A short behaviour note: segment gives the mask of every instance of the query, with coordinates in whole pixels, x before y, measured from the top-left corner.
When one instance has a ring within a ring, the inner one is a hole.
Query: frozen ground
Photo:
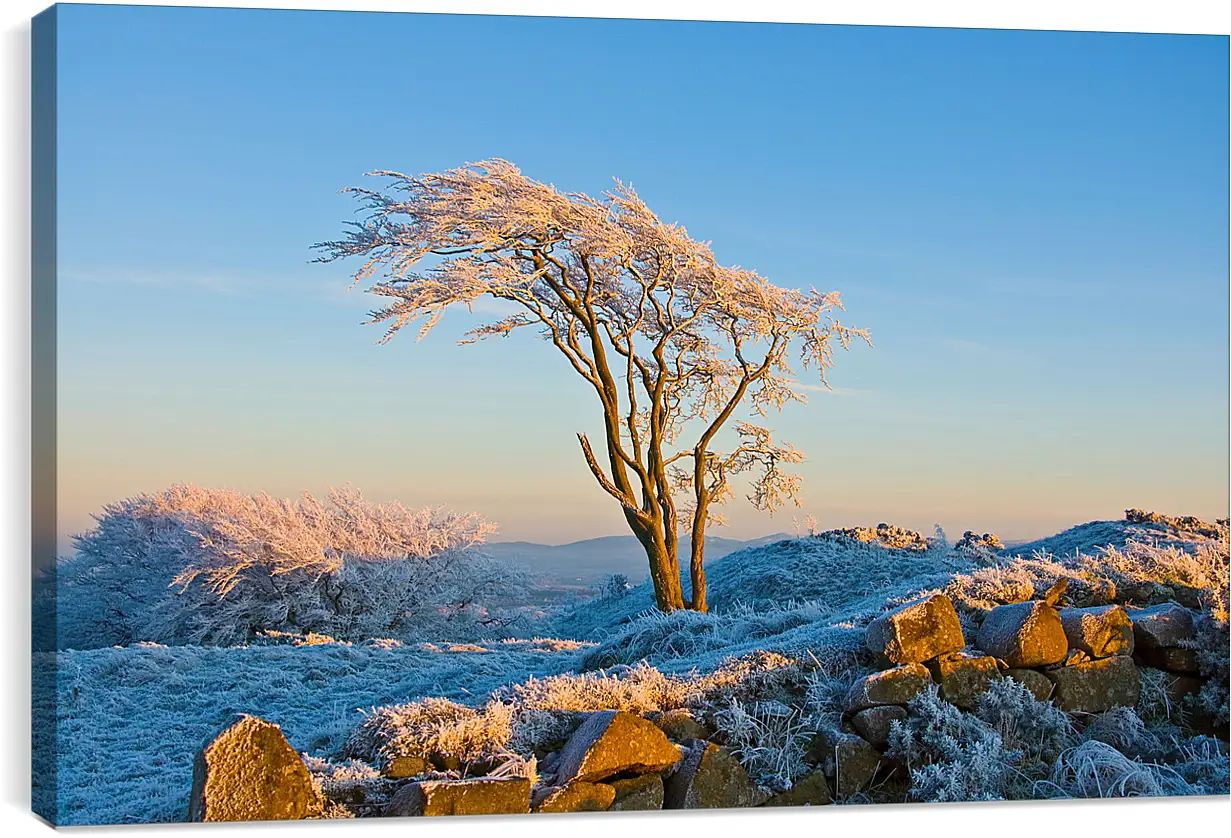
[[[56,682],[59,818],[60,825],[178,821],[186,817],[194,754],[237,713],[252,713],[280,724],[294,748],[312,754],[329,753],[363,717],[356,711],[433,694],[463,701],[532,675],[546,675],[575,667],[579,651],[553,651],[549,644],[494,644],[481,651],[426,651],[420,648],[330,645],[221,648],[177,647],[130,647],[59,653]]]
[[[665,674],[710,673],[734,656],[764,650],[814,662],[824,672],[844,672],[862,644],[863,626],[889,605],[925,591],[946,590],[959,602],[977,602],[987,588],[1026,578],[1041,587],[1075,567],[1048,559],[1018,559],[1038,550],[1095,559],[1099,545],[1123,546],[1128,540],[1188,546],[1202,541],[1179,536],[1161,526],[1096,521],[1032,544],[1011,549],[988,565],[987,557],[957,556],[938,546],[918,553],[856,542],[812,537],[753,547],[714,562],[709,568],[713,613],[656,613],[648,586],[580,604],[535,626],[537,634],[583,642],[531,640],[455,646],[443,641],[405,647],[371,644],[278,645],[223,648],[137,646],[57,653],[54,690],[59,764],[59,815],[61,825],[184,820],[195,752],[237,712],[257,714],[282,726],[294,748],[311,755],[333,758],[366,709],[438,696],[479,707],[495,688],[559,673],[588,671],[647,661]],[[47,662],[36,659],[36,691],[52,702]],[[1099,572],[1135,573],[1158,570],[1118,559]],[[1211,583],[1195,578],[1180,580],[1200,587]],[[1185,574],[1186,562],[1167,559]]]

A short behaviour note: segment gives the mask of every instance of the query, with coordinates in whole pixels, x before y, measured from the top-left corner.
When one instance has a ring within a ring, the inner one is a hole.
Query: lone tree
[[[621,184],[598,199],[532,181],[506,160],[494,159],[416,178],[385,170],[369,173],[392,181],[385,190],[347,189],[361,200],[367,215],[340,240],[317,244],[321,262],[362,256],[355,282],[383,275],[368,291],[390,299],[368,322],[389,324],[382,344],[408,324],[421,320],[420,339],[435,326],[447,307],[487,296],[517,304],[518,312],[471,330],[462,343],[506,336],[524,326],[538,329],[593,388],[603,411],[603,439],[598,453],[585,433],[577,434],[587,466],[602,489],[621,504],[626,521],[647,554],[659,609],[707,609],[703,560],[706,525],[723,523],[713,509],[733,497],[731,478],[745,473],[751,481],[750,503],[769,513],[788,500],[795,502],[801,479],[783,468],[803,460],[801,452],[774,439],[770,429],[736,417],[737,409],[762,417],[792,401],[807,401],[789,363],[796,357],[824,383],[836,346],[847,347],[867,332],[841,325],[830,314],[841,306],[838,294],[781,289],[752,271],[718,265],[708,244],[692,240],[682,226],[662,222],[628,185]],[[679,550],[683,536],[689,536],[691,600],[683,598]],[[714,448],[724,428],[730,441],[726,451]]]

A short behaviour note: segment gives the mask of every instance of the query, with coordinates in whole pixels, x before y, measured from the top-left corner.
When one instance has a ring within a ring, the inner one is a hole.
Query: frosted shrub
[[[1007,751],[1000,735],[986,723],[972,715],[965,714],[938,696],[934,687],[910,701],[908,720],[892,723],[888,754],[905,762],[911,774],[910,798],[924,802],[948,802],[1004,799],[1013,766],[1020,758],[1020,752]]]
[[[1075,733],[1069,716],[1050,702],[1041,702],[1021,683],[1011,678],[1000,678],[993,681],[987,690],[978,696],[975,715],[999,735],[1006,750],[1020,753],[1019,764],[1030,767],[1050,763],[1063,749],[1071,744]]]
[[[831,673],[819,668],[810,673],[807,678],[804,706],[815,720],[818,728],[840,729],[845,707],[846,698],[855,682],[870,671],[859,667],[848,667]]]
[[[371,712],[352,734],[346,745],[346,753],[353,757],[371,762],[400,757],[415,756],[427,759],[434,757],[453,757],[465,761],[475,761],[506,753],[512,733],[512,709],[498,702],[492,702],[481,709],[470,708],[442,698],[428,698],[407,704],[380,708]]]
[[[519,576],[506,565],[473,550],[494,528],[476,515],[461,516],[432,508],[413,512],[396,503],[381,506],[364,501],[355,490],[332,491],[326,504],[307,494],[297,501],[178,484],[157,495],[145,495],[106,506],[94,529],[75,538],[78,553],[60,564],[61,647],[86,648],[148,640],[178,643],[225,645],[247,642],[263,631],[327,635],[347,640],[404,636],[426,628],[471,627],[493,620],[481,603],[515,588]]]
[[[1193,794],[1199,792],[1171,767],[1132,760],[1107,743],[1092,739],[1061,753],[1055,764],[1050,780],[1051,787],[1062,796],[1088,798],[1128,797]]]
[[[803,757],[816,731],[815,726],[796,709],[776,701],[755,702],[749,705],[733,699],[711,716],[715,726],[727,735],[727,744],[757,784],[776,792],[789,789],[797,778],[810,770]]]
[[[1112,746],[1122,753],[1133,758],[1156,758],[1161,754],[1162,744],[1158,737],[1148,730],[1143,720],[1132,708],[1118,707],[1100,714],[1090,721],[1083,733],[1083,737],[1088,741],[1099,741]]]

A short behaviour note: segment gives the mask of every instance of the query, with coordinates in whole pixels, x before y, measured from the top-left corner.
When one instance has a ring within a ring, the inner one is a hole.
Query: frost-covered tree
[[[762,417],[792,401],[807,401],[790,363],[798,360],[824,383],[836,349],[867,333],[840,324],[831,315],[841,307],[837,293],[780,289],[753,271],[719,265],[708,243],[694,241],[681,226],[664,222],[624,183],[598,198],[562,191],[527,178],[512,163],[496,159],[418,178],[387,171],[371,173],[390,180],[385,190],[353,189],[368,214],[340,240],[318,244],[324,262],[353,256],[363,260],[354,281],[383,276],[368,290],[390,300],[370,321],[388,324],[385,341],[411,322],[422,321],[421,338],[452,304],[467,305],[484,296],[515,304],[517,312],[471,330],[463,343],[504,336],[524,327],[538,330],[593,389],[603,412],[603,437],[597,452],[584,432],[577,435],[587,466],[600,487],[621,505],[625,519],[647,554],[659,609],[707,609],[703,561],[706,526],[722,521],[713,508],[733,497],[732,479],[742,474],[752,483],[748,498],[756,508],[770,512],[796,495],[801,481],[787,469],[804,458],[799,450],[775,440],[770,429],[737,414]],[[679,551],[688,535],[691,599],[684,602]]]
[[[476,621],[495,619],[483,605],[516,589],[521,577],[513,567],[473,550],[495,528],[477,515],[458,515],[434,508],[412,511],[396,503],[381,505],[368,502],[355,490],[333,490],[325,503],[306,493],[295,501],[178,484],[160,493],[107,504],[93,529],[75,538],[77,553],[59,565],[59,647],[80,648],[140,641],[224,644],[243,643],[266,631],[318,632],[348,639],[399,637],[472,627]]]

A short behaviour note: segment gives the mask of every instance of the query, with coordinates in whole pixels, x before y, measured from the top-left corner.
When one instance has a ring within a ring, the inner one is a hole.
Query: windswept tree
[[[775,439],[770,429],[741,417],[764,417],[792,401],[807,401],[790,363],[797,360],[824,384],[836,349],[867,333],[839,324],[831,314],[841,307],[838,293],[781,289],[754,272],[718,264],[708,244],[693,240],[681,226],[662,222],[628,185],[619,184],[600,198],[565,192],[527,178],[511,162],[495,159],[417,178],[387,171],[370,173],[390,181],[384,190],[347,189],[361,200],[367,216],[351,225],[344,239],[317,244],[323,262],[354,256],[365,260],[353,276],[356,282],[380,276],[368,290],[389,300],[368,322],[388,324],[383,343],[409,324],[420,321],[419,338],[436,326],[447,307],[487,296],[517,305],[516,313],[473,329],[461,343],[506,336],[520,328],[538,329],[593,389],[602,408],[603,438],[597,450],[585,433],[577,434],[585,462],[600,487],[621,505],[626,521],[647,554],[658,606],[661,610],[706,609],[704,554],[706,526],[722,522],[714,508],[733,498],[733,478],[748,480],[752,505],[768,512],[795,498],[801,481],[788,467],[803,460],[801,452]],[[683,598],[679,546],[688,538],[691,599]]]

